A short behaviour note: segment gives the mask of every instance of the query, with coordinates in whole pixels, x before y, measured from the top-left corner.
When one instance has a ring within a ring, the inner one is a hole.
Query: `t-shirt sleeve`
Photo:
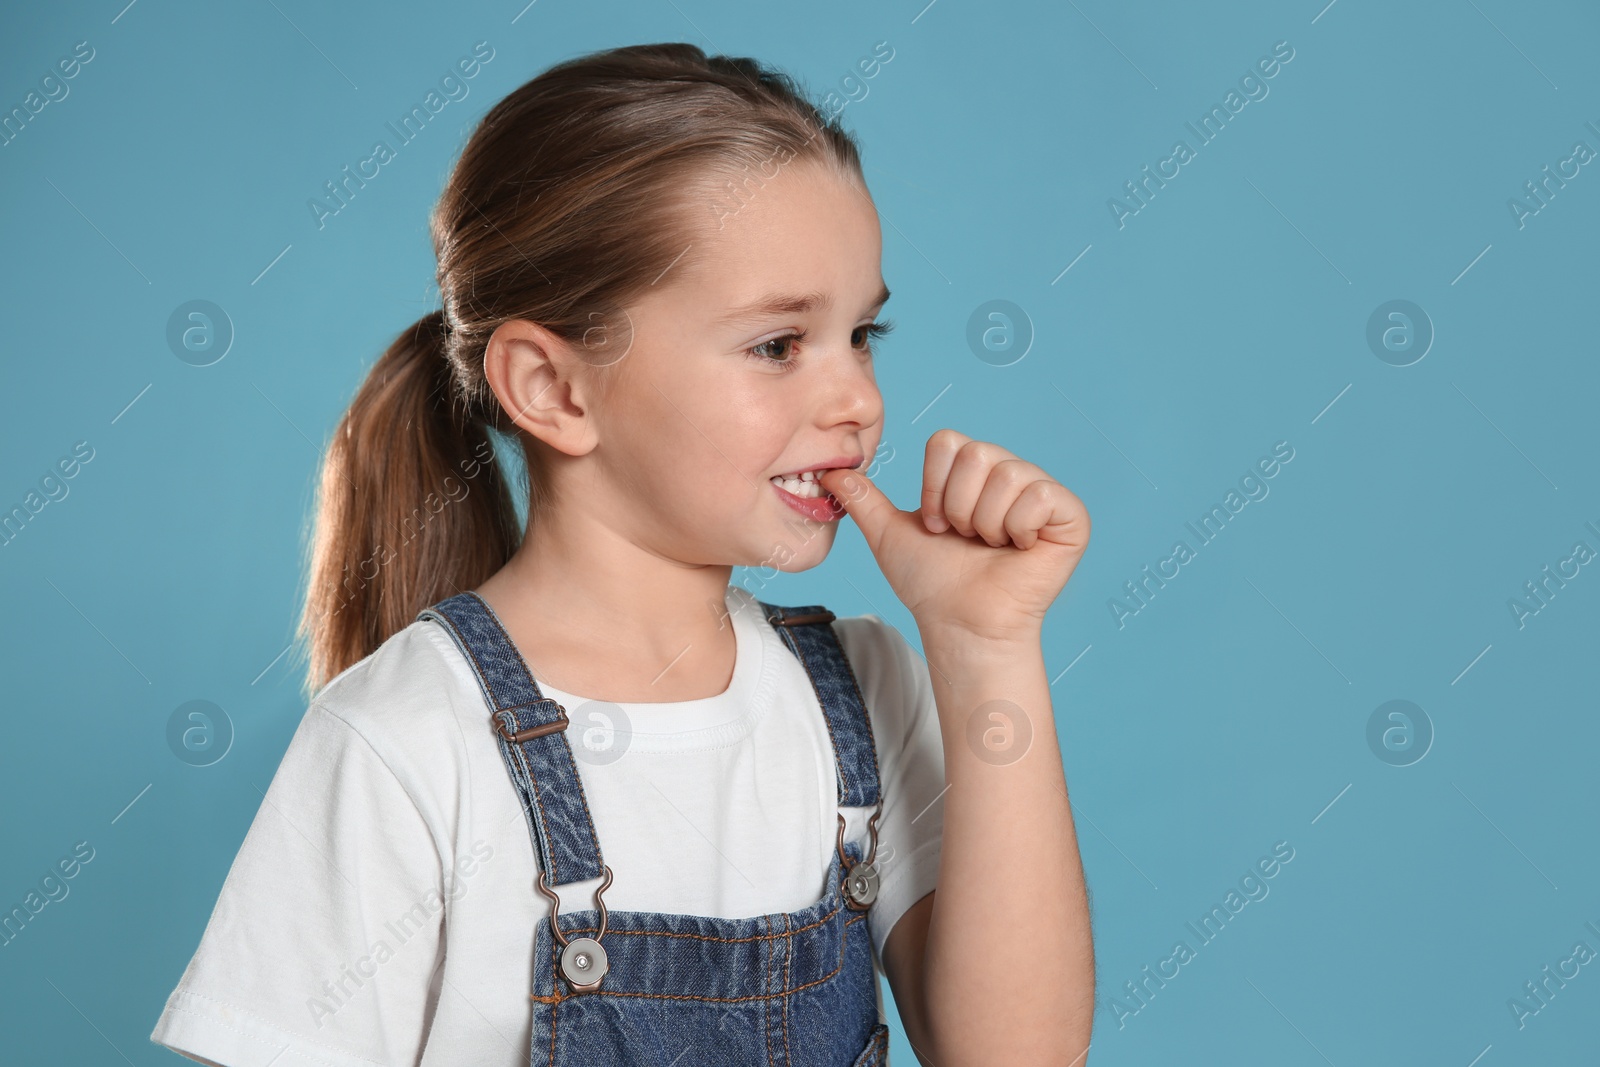
[[[851,661],[871,665],[869,670],[856,670],[871,717],[878,756],[883,807],[878,823],[878,853],[875,863],[880,873],[879,894],[868,914],[875,954],[881,966],[883,947],[895,924],[911,906],[936,888],[942,841],[944,774],[944,749],[927,663],[895,627],[873,614],[846,619]]]
[[[201,940],[150,1037],[158,1044],[230,1067],[271,1064],[275,1067],[364,1067],[417,1063],[438,994],[430,989],[442,954],[443,880],[439,849],[409,794],[361,733],[332,710],[313,703],[291,740],[223,885]]]

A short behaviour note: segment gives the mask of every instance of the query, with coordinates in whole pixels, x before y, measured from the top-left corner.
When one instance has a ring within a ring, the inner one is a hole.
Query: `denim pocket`
[[[868,1042],[864,1049],[850,1067],[885,1067],[887,1059],[889,1032],[887,1025],[879,1022],[873,1029]]]

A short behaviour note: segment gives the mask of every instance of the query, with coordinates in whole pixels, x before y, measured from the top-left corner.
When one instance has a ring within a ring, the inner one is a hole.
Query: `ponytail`
[[[334,433],[323,462],[310,549],[309,578],[299,634],[308,641],[310,664],[306,685],[311,695],[411,622],[423,607],[483,583],[509,560],[520,539],[516,511],[486,426],[459,397],[448,352],[444,313],[435,310],[401,333],[373,366]]]

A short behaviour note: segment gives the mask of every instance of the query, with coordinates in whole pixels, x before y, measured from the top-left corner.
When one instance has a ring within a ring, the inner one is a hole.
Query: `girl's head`
[[[888,295],[880,271],[881,236],[853,139],[781,74],[750,59],[708,56],[691,44],[622,47],[569,60],[545,71],[493,107],[471,135],[431,219],[442,307],[406,329],[377,361],[334,434],[322,473],[302,634],[309,637],[313,693],[441,598],[478,586],[506,564],[522,542],[512,488],[497,464],[490,431],[517,441],[525,462],[529,544],[597,545],[685,566],[807,568],[825,557],[837,524],[808,519],[785,503],[769,479],[820,465],[862,465],[881,440],[883,406],[871,364],[871,340],[888,328],[873,321]]]

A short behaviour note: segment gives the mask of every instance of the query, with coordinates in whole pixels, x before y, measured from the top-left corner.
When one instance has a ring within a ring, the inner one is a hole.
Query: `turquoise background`
[[[1091,1064],[1572,1064],[1591,1061],[1600,1026],[1600,966],[1586,966],[1520,1028],[1507,1002],[1581,940],[1600,951],[1600,862],[1595,849],[1600,566],[1586,565],[1520,626],[1508,603],[1582,541],[1600,551],[1595,326],[1600,165],[1586,165],[1520,226],[1507,203],[1582,142],[1600,151],[1599,10],[1577,2],[1294,3],[810,4],[660,3],[216,4],[13,4],[0,40],[0,110],[17,107],[56,61],[86,39],[95,56],[1,151],[5,321],[0,509],[18,505],[80,440],[94,455],[0,553],[6,715],[0,901],[7,910],[79,839],[96,856],[0,956],[0,1018],[10,1063],[178,1063],[146,1038],[188,958],[303,708],[293,637],[303,533],[321,446],[371,363],[397,331],[437,305],[426,216],[471,125],[493,102],[556,60],[617,44],[673,39],[767,60],[842,96],[882,218],[894,333],[878,362],[893,450],[877,480],[903,507],[915,505],[925,438],[946,424],[1035,461],[1076,491],[1093,514],[1093,544],[1047,622],[1045,649],[1093,909],[1100,988]],[[306,203],[480,39],[496,58],[322,230]],[[768,599],[883,614],[915,643],[917,633],[852,526],[825,566],[767,585]],[[1268,887],[1144,1005],[1123,987],[1159,960],[1278,841],[1295,850]],[[225,708],[236,735],[224,760],[200,769],[175,759],[165,732],[174,708],[198,698]],[[236,334],[224,359],[195,367],[168,348],[168,317],[191,299],[219,304]],[[1423,359],[1396,367],[1368,344],[1368,318],[1393,299],[1420,306],[1435,336]],[[1186,529],[1285,440],[1294,458],[1203,548]],[[1282,40],[1294,54],[1209,145],[1187,130]],[[1419,706],[1434,735],[1424,753],[1368,745],[1368,720],[1391,699]],[[1119,228],[1107,203],[1183,138],[1196,156]],[[1109,603],[1182,538],[1196,556],[1120,627]],[[867,83],[843,81],[881,40],[895,56]],[[989,325],[1005,344],[968,344]],[[897,1028],[894,1062],[914,1062]]]

